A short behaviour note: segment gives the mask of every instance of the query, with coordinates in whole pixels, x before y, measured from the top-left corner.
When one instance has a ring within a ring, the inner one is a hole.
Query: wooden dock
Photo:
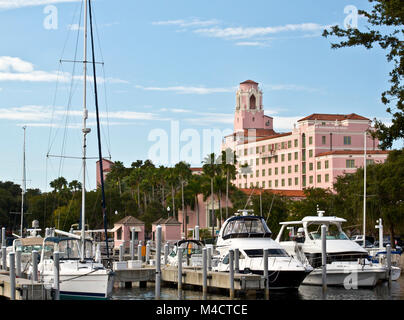
[[[51,289],[46,289],[42,283],[36,282],[23,278],[16,278],[16,287],[15,300],[52,300]],[[6,299],[10,299],[11,295],[11,285],[10,281],[9,272],[5,271],[0,271],[0,296]]]

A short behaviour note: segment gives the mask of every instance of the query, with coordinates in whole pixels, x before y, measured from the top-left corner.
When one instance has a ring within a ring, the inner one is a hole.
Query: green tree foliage
[[[393,67],[390,73],[390,78],[391,88],[382,93],[381,100],[387,107],[386,111],[392,115],[392,125],[388,126],[380,121],[375,119],[375,126],[377,130],[377,136],[381,142],[382,149],[390,148],[394,140],[404,137],[404,87],[402,82],[404,74],[404,43],[403,39],[404,33],[404,6],[402,0],[369,0],[373,5],[372,10],[368,12],[364,10],[358,10],[359,15],[364,16],[367,20],[368,24],[364,32],[356,28],[343,29],[338,26],[332,27],[331,31],[324,30],[323,37],[334,36],[346,39],[338,43],[333,43],[330,47],[335,48],[362,46],[369,50],[377,43],[386,53],[387,60]]]

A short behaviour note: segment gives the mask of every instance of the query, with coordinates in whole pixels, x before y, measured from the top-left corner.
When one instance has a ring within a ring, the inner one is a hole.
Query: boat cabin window
[[[222,263],[225,264],[229,264],[229,254],[228,254],[223,258]],[[239,251],[239,259],[245,259],[245,257],[241,251]]]
[[[76,239],[68,239],[64,240],[60,240],[57,244],[57,242],[50,241],[45,243],[45,258],[53,258],[53,252],[58,251],[60,255],[60,259],[81,259],[81,241]],[[85,258],[92,258],[92,245],[91,241],[86,241],[85,246]]]
[[[350,240],[347,236],[341,229],[338,225],[333,224],[329,224],[327,228],[326,239],[329,240]],[[311,240],[320,240],[321,238],[321,225],[316,224],[316,225],[312,224],[307,227],[308,228],[309,236]]]
[[[234,237],[270,237],[271,233],[265,222],[262,218],[240,218],[242,219],[237,219],[229,221],[223,232],[223,239]]]
[[[180,248],[184,249],[183,250],[183,255],[185,258],[188,254],[188,256],[195,254],[202,254],[202,245],[195,242],[185,242],[180,244]],[[176,246],[170,254],[171,257],[175,257],[177,255],[178,247]]]
[[[268,249],[268,256],[271,257],[287,257],[289,256],[285,250],[283,249],[278,248],[274,249]],[[248,256],[248,257],[253,258],[263,257],[263,249],[246,249],[245,252]]]

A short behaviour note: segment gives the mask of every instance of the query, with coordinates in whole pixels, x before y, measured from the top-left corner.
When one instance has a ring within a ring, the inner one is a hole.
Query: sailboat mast
[[[363,210],[363,247],[367,246],[366,245],[366,150],[367,146],[366,145],[366,139],[367,135],[365,130],[364,137],[364,191]]]
[[[22,191],[21,210],[21,215],[20,232],[20,236],[23,237],[23,224],[24,220],[23,216],[24,212],[24,198],[26,191],[26,177],[25,158],[25,153],[26,133],[26,126],[23,127],[24,133],[23,153],[23,172],[22,187]]]
[[[84,13],[84,41],[83,68],[83,127],[82,132],[83,132],[82,169],[82,196],[81,219],[81,239],[82,245],[81,256],[81,260],[84,260],[85,256],[85,208],[86,190],[85,186],[86,178],[86,146],[87,142],[86,135],[91,131],[90,128],[87,128],[88,111],[86,105],[86,95],[87,65],[87,1],[83,1],[85,2]]]

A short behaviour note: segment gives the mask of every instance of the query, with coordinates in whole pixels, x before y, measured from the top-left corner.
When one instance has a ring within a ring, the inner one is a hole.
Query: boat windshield
[[[54,241],[50,240],[45,242],[45,258],[53,258],[53,252],[58,251],[60,255],[60,259],[81,259],[81,241],[77,239],[68,238],[64,239],[65,238],[60,238]],[[92,258],[92,244],[90,240],[86,240],[85,249],[85,258]]]
[[[229,221],[224,230],[222,235],[224,239],[235,237],[271,237],[271,232],[262,218],[256,217],[240,217]]]
[[[328,240],[349,240],[348,236],[336,225],[333,224],[329,224],[327,229],[326,238]],[[309,227],[308,225],[309,237],[313,240],[320,240],[321,238],[321,226],[317,225],[310,225]]]
[[[203,245],[200,243],[195,242],[191,241],[187,242],[183,242],[178,246],[183,249],[183,255],[185,258],[188,254],[188,256],[195,254],[202,254]],[[174,257],[175,256],[177,255],[178,247],[176,246],[170,254],[170,256]]]

